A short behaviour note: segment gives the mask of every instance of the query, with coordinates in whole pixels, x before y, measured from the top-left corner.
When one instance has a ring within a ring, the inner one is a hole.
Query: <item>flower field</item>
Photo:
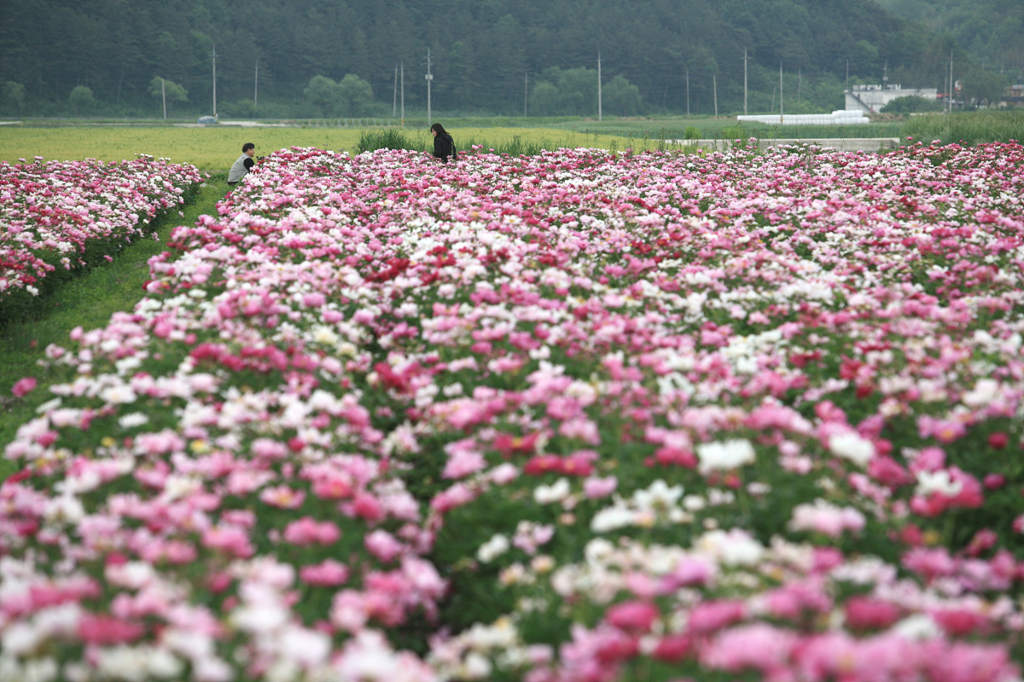
[[[195,168],[142,156],[134,160],[107,164],[92,159],[80,162],[44,162],[38,156],[34,163],[0,164],[0,319],[8,311],[24,305],[44,289],[52,287],[70,273],[94,264],[147,233],[146,226],[157,213],[179,206],[203,179]]]
[[[75,330],[68,348],[47,348],[53,387],[4,453],[22,469],[0,486],[0,679],[411,682],[442,680],[880,682],[1020,681],[1024,650],[1024,429],[1024,148],[1014,143],[967,148],[916,145],[885,156],[800,148],[693,155],[565,150],[516,159],[477,152],[445,167],[420,154],[397,151],[350,156],[299,147],[272,155],[219,205],[218,214],[174,231],[172,251],[152,260],[146,299],[99,330]],[[32,400],[33,378],[17,389]]]

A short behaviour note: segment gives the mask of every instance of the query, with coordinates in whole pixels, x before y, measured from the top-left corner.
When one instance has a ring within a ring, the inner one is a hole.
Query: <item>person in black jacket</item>
[[[449,162],[449,158],[455,159],[455,148],[453,139],[450,134],[446,131],[440,123],[434,123],[430,129],[431,133],[434,138],[434,149],[433,156],[445,163]]]

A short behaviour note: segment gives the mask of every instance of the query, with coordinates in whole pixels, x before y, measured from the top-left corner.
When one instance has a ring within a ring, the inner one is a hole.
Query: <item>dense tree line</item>
[[[1024,4],[1018,0],[876,0],[879,5],[900,16],[920,23],[935,31],[949,33],[976,64],[1008,76],[1017,82],[1024,82]]]
[[[168,82],[174,86],[169,112],[210,113],[214,48],[216,53],[218,107],[224,113],[275,116],[390,116],[396,95],[396,68],[402,64],[406,108],[425,108],[427,53],[430,49],[433,108],[447,113],[528,114],[595,114],[598,53],[606,114],[632,114],[664,111],[712,113],[716,91],[720,112],[743,110],[744,48],[749,54],[750,109],[767,110],[775,103],[780,62],[785,72],[786,110],[839,108],[846,79],[880,83],[884,69],[906,86],[940,87],[952,42],[861,0],[313,0],[300,3],[270,0],[3,0],[0,7],[0,92],[8,112],[114,111],[150,116],[159,113]]]

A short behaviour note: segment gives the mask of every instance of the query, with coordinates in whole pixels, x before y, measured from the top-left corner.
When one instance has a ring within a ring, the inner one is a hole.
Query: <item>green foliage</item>
[[[904,96],[895,99],[886,104],[880,111],[881,113],[896,114],[901,114],[931,112],[942,111],[942,105],[937,100],[916,96]]]
[[[312,78],[304,92],[307,99],[323,116],[334,117],[358,117],[367,116],[373,113],[374,103],[372,88],[368,82],[352,74],[346,74],[340,83],[321,75]]]
[[[21,111],[24,104],[25,96],[25,87],[20,83],[13,81],[7,81],[0,92],[0,105],[3,109],[13,113],[17,113]]]
[[[400,129],[392,128],[375,131],[366,131],[361,134],[357,147],[359,153],[381,149],[391,149],[396,150],[400,149],[411,150],[416,149],[416,145],[410,141]]]
[[[886,63],[906,84],[930,86],[941,82],[949,42],[859,0],[816,3],[809,0],[774,0],[767,2],[682,0],[578,3],[555,0],[541,12],[531,3],[489,3],[471,12],[447,0],[425,0],[378,11],[366,0],[320,6],[300,13],[282,0],[261,0],[255,5],[237,0],[195,0],[182,12],[161,1],[80,3],[69,0],[6,0],[0,30],[0,83],[33,77],[24,94],[37,115],[66,115],[71,84],[86,82],[110,113],[153,110],[148,85],[155,72],[186,88],[196,112],[207,113],[212,84],[210,56],[216,44],[219,99],[231,103],[252,97],[254,60],[259,58],[260,115],[268,115],[271,103],[286,108],[281,117],[305,117],[311,105],[319,117],[368,116],[365,82],[378,102],[392,99],[396,83],[395,62],[403,61],[406,111],[423,112],[426,102],[423,62],[427,48],[432,48],[433,110],[463,114],[506,114],[523,112],[524,77],[529,75],[528,111],[544,115],[563,112],[592,117],[596,112],[596,75],[592,58],[602,49],[608,113],[630,115],[674,111],[713,112],[712,74],[717,74],[719,111],[736,112],[743,107],[743,48],[749,48],[749,100],[756,110],[768,110],[781,61],[789,73],[801,68],[808,84],[821,81],[821,88],[805,86],[805,98],[819,109],[835,109],[849,61],[850,77],[877,82]],[[303,94],[317,74],[349,74],[360,79],[350,94],[315,92],[309,99]],[[1012,32],[1015,10],[1006,25],[991,23],[1005,45],[1015,45],[1021,29]],[[994,42],[998,38],[979,33],[979,40]]]
[[[609,82],[603,85],[602,96],[602,102],[604,110],[612,114],[623,116],[634,116],[639,113],[641,105],[641,95],[638,87],[632,84],[621,75],[617,75]]]
[[[962,87],[962,97],[968,102],[972,102],[988,104],[999,101],[1003,96],[1007,87],[1011,85],[1010,78],[1005,74],[973,68],[961,79]]]
[[[535,85],[531,94],[530,101],[530,106],[535,114],[546,116],[554,115],[558,108],[559,89],[551,81],[542,80]]]
[[[13,439],[17,427],[33,417],[33,406],[30,401],[11,397],[11,386],[24,376],[33,375],[41,378],[36,393],[44,396],[49,377],[39,375],[38,363],[50,343],[65,347],[69,342],[68,335],[76,326],[91,329],[106,325],[114,312],[131,310],[144,294],[142,284],[150,277],[147,259],[164,251],[171,232],[176,226],[193,224],[201,214],[216,214],[215,202],[224,196],[226,173],[212,176],[183,209],[184,216],[179,216],[177,210],[165,214],[151,222],[158,239],[140,239],[130,246],[112,252],[113,262],[98,259],[99,266],[80,276],[63,280],[61,286],[40,294],[32,311],[26,311],[16,320],[9,319],[0,334],[0,356],[5,359],[0,365],[0,450]],[[15,470],[9,461],[1,460],[0,465],[0,479],[5,478]]]
[[[304,91],[305,97],[323,115],[327,116],[336,115],[340,105],[340,94],[337,83],[332,79],[318,74],[312,78]]]
[[[161,99],[166,94],[167,101],[174,102],[184,102],[188,101],[188,95],[186,89],[182,86],[169,80],[156,76],[150,81],[149,88],[150,95]]]
[[[88,87],[83,85],[78,85],[70,93],[68,100],[73,110],[77,113],[87,113],[91,111],[95,102],[92,90]]]
[[[337,84],[338,97],[341,107],[341,116],[356,117],[367,116],[373,113],[374,101],[372,88],[368,82],[352,74],[346,74],[342,80]]]
[[[961,143],[967,145],[973,145],[988,142],[1008,142],[1012,140],[1024,140],[1024,111],[986,112],[960,113],[912,117],[903,127],[902,134],[926,144],[938,139],[942,144]]]
[[[1020,39],[1024,31],[1024,3],[1001,0],[876,0],[877,4],[898,15],[922,24],[935,31],[948,34],[956,43],[976,63],[995,65],[1024,81],[1024,62],[1021,58]],[[945,47],[948,59],[949,48]]]
[[[257,114],[257,109],[255,103],[250,99],[244,99],[234,102],[217,103],[221,113],[226,116],[233,117],[254,118]]]

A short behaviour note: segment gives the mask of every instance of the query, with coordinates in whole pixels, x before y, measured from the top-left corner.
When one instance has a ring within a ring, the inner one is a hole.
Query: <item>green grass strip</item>
[[[215,215],[215,204],[227,192],[226,173],[212,175],[191,202],[183,207],[184,217],[173,211],[159,218],[156,227],[158,239],[141,239],[114,255],[111,263],[95,268],[82,276],[66,282],[42,302],[41,312],[32,319],[10,323],[0,334],[0,455],[5,446],[14,439],[19,426],[33,417],[35,406],[51,397],[48,391],[50,380],[38,363],[49,344],[67,347],[71,330],[79,326],[86,330],[106,326],[112,314],[119,311],[131,311],[144,296],[143,284],[149,277],[148,259],[164,251],[171,232],[177,226],[194,224],[201,214]],[[14,383],[26,376],[35,376],[39,382],[35,390],[23,399],[16,398],[11,391]],[[15,472],[15,466],[0,458],[0,480]]]

